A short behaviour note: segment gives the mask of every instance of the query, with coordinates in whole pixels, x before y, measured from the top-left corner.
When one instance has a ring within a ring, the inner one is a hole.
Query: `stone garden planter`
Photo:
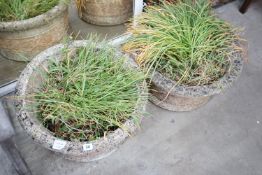
[[[159,72],[155,71],[150,82],[150,89],[149,100],[156,105],[162,108],[172,111],[190,111],[198,108],[202,106],[207,103],[212,96],[220,93],[226,88],[232,85],[233,81],[237,79],[241,72],[243,67],[243,59],[241,53],[236,53],[231,59],[231,64],[227,72],[221,79],[217,81],[212,84],[203,86],[193,86],[177,85],[176,82],[166,77]],[[119,45],[124,44],[131,35],[127,34],[120,37],[112,41],[112,43],[116,43]],[[133,59],[135,59],[135,55],[132,55]]]
[[[47,67],[48,60],[52,59],[56,59],[61,60],[62,56],[60,55],[62,54],[61,49],[66,46],[59,44],[48,49],[37,56],[30,62],[26,68],[22,73],[17,84],[17,92],[18,98],[17,105],[17,116],[22,126],[25,130],[35,142],[48,149],[59,154],[65,158],[77,161],[85,162],[97,160],[105,157],[109,155],[116,150],[118,146],[122,143],[128,138],[130,134],[134,134],[135,131],[138,127],[133,120],[128,120],[123,124],[126,128],[125,131],[119,128],[104,137],[94,141],[86,142],[77,142],[62,140],[55,137],[53,135],[49,130],[42,126],[36,117],[35,113],[29,111],[27,107],[30,102],[24,98],[35,90],[35,89],[40,87],[42,82],[44,81],[43,78],[39,72],[39,69],[43,69],[43,67]],[[82,47],[88,43],[88,41],[74,41],[67,47],[72,48],[77,48]],[[144,111],[146,101],[141,100],[141,101],[134,111],[133,115],[137,115],[142,118],[137,111]],[[141,93],[146,93],[146,87],[145,89],[143,85],[137,85]],[[130,59],[129,65],[135,66],[135,63]]]
[[[80,18],[89,23],[97,25],[104,25],[106,26],[122,24],[122,23],[126,22],[132,17],[133,13],[133,0],[109,0],[111,1],[105,0],[76,0],[82,3],[80,4],[82,5],[78,5],[79,14]]]
[[[57,43],[67,34],[68,24],[68,13],[67,6],[65,3],[61,3],[56,6],[47,12],[41,15],[28,19],[19,21],[9,22],[0,22],[0,55],[6,58],[18,61],[27,61],[34,57],[40,52]]]
[[[240,74],[242,70],[243,64],[243,60],[240,54],[236,54],[234,58],[232,58],[231,62],[231,66],[227,73],[221,79],[217,81],[212,84],[203,86],[192,86],[176,85],[176,82],[164,76],[158,72],[155,72],[153,76],[150,88],[151,89],[150,94],[149,100],[153,103],[162,108],[172,111],[190,111],[198,108],[206,104],[213,95],[221,93],[222,90],[230,86],[237,78]]]

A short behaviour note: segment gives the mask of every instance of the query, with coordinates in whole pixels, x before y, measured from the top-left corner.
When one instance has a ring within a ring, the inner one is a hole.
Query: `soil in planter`
[[[51,9],[58,4],[60,0],[0,0],[0,22],[14,21],[24,20],[27,19],[32,18],[36,16],[40,15],[46,12]]]
[[[152,71],[156,70],[180,84],[191,86],[204,85],[211,84],[225,75],[230,65],[230,58],[234,53],[238,52],[242,49],[236,44],[239,39],[235,29],[229,24],[215,16],[210,5],[207,0],[200,0],[193,2],[191,1],[179,2],[175,4],[165,3],[158,6],[151,6],[146,9],[146,13],[137,18],[138,25],[128,28],[133,35],[129,41],[123,47],[124,50],[131,53],[138,53],[136,61],[140,66]]]
[[[106,134],[104,130],[99,128],[96,128],[95,125],[89,124],[84,125],[80,128],[82,129],[72,129],[72,132],[68,132],[67,126],[64,124],[60,122],[56,123],[52,123],[52,121],[51,120],[47,120],[45,123],[45,127],[51,131],[54,135],[55,137],[60,138],[66,140],[72,141],[76,140],[81,141],[90,141],[95,140],[98,138],[102,137]],[[120,127],[116,126],[110,126],[108,127],[107,128],[107,133],[113,132],[114,131]],[[81,131],[88,130],[93,130],[96,134],[94,135],[90,133],[89,134],[85,134],[85,132],[79,132],[79,130],[83,130]],[[72,126],[77,125],[77,124],[73,119],[72,121],[68,121],[68,125]],[[126,121],[121,121],[121,123],[124,123]],[[95,127],[90,127],[90,125],[93,126]],[[86,138],[88,135],[88,139]]]
[[[135,109],[138,104],[138,100],[141,98],[139,89],[137,85],[141,83],[144,79],[144,75],[139,71],[125,67],[124,64],[127,58],[117,58],[116,54],[114,49],[104,43],[101,49],[97,49],[98,44],[94,43],[82,48],[75,50],[65,49],[63,54],[64,58],[62,61],[58,62],[53,61],[49,63],[49,66],[45,73],[45,81],[39,91],[34,94],[38,111],[38,117],[45,127],[49,129],[55,136],[66,140],[75,141],[88,141],[97,139],[119,128],[126,129],[123,125],[126,120],[131,119],[138,121],[138,116],[132,115]]]

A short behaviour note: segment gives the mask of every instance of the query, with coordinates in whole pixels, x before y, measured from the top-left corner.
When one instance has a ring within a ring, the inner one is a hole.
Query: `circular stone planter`
[[[126,22],[132,17],[133,11],[133,0],[81,0],[83,1],[83,3],[79,10],[79,15],[81,19],[89,23],[97,25],[101,25],[105,26],[116,25],[121,24]]]
[[[37,56],[30,62],[22,73],[17,84],[16,91],[18,98],[16,105],[17,116],[19,121],[22,126],[34,141],[44,147],[61,155],[67,159],[83,162],[87,162],[101,159],[109,155],[116,150],[118,146],[122,143],[128,138],[130,134],[134,134],[138,126],[137,126],[133,120],[128,120],[124,123],[125,131],[119,128],[100,139],[88,142],[77,142],[62,140],[57,138],[37,120],[35,113],[28,109],[27,107],[30,103],[28,99],[25,99],[28,95],[34,92],[34,90],[40,88],[43,81],[44,81],[43,74],[41,74],[39,70],[43,69],[47,69],[48,64],[48,60],[53,59],[61,60],[63,58],[62,55],[61,49],[65,48],[65,45],[59,44],[48,49]],[[142,119],[141,115],[145,109],[146,100],[140,98],[137,106],[133,114],[137,116]],[[70,44],[66,48],[73,49],[82,47],[89,43],[88,41],[75,41]],[[147,95],[147,90],[144,82],[138,85],[141,95]],[[127,59],[129,60],[126,64],[127,68],[135,68],[136,64],[131,59]],[[117,52],[118,55],[122,53]]]
[[[29,61],[40,52],[57,43],[67,34],[68,24],[68,6],[62,2],[47,12],[36,17],[24,20],[11,22],[0,22],[0,54],[2,57],[18,61]]]
[[[231,60],[231,66],[227,73],[219,80],[209,85],[199,86],[192,86],[176,85],[176,82],[164,76],[158,72],[154,73],[150,87],[150,93],[149,100],[156,105],[162,108],[172,111],[190,111],[198,108],[206,104],[213,95],[221,93],[222,90],[232,85],[233,81],[239,76],[242,70],[243,64],[243,60],[240,53],[235,55]]]
[[[243,59],[241,53],[235,53],[231,58],[231,64],[227,72],[222,78],[215,82],[209,85],[199,86],[193,86],[177,85],[176,82],[168,78],[160,73],[155,71],[152,77],[150,85],[150,89],[149,100],[156,105],[162,108],[172,111],[190,111],[198,108],[206,104],[213,95],[221,93],[222,90],[232,85],[233,81],[237,79],[242,71],[243,65]],[[120,45],[124,44],[131,35],[132,34],[127,34],[110,41],[113,43],[115,43],[120,46]],[[132,55],[133,59],[135,59],[135,55]]]

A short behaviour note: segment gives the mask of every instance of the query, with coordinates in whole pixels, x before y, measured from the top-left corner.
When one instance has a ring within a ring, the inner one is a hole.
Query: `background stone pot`
[[[232,85],[233,81],[237,79],[241,72],[243,67],[243,62],[242,53],[238,52],[231,57],[231,64],[227,72],[222,78],[215,82],[209,85],[199,86],[193,86],[177,85],[176,82],[164,76],[156,71],[153,75],[150,83],[150,87],[149,100],[156,105],[162,108],[172,111],[190,111],[196,109],[205,104],[206,104],[213,95],[218,94],[224,89]],[[129,33],[115,38],[111,42],[116,45],[121,49],[121,45],[125,43],[125,42],[133,35]],[[132,56],[135,61],[134,53]]]
[[[41,74],[39,70],[43,69],[47,69],[48,64],[48,60],[53,59],[62,60],[62,49],[66,46],[59,44],[48,49],[37,56],[30,62],[22,73],[17,84],[16,93],[18,97],[16,105],[17,116],[22,126],[34,141],[44,147],[50,150],[58,153],[67,159],[78,161],[85,162],[96,160],[103,158],[109,155],[116,150],[118,146],[126,140],[130,134],[133,134],[138,127],[133,120],[128,120],[123,124],[126,128],[125,131],[119,128],[104,137],[94,141],[86,142],[79,142],[67,141],[59,139],[53,136],[53,134],[40,123],[37,119],[35,113],[28,109],[28,105],[34,102],[29,102],[29,100],[25,98],[36,89],[40,87],[42,82],[44,81],[43,74]],[[142,119],[141,112],[145,110],[146,100],[140,98],[137,106],[132,115],[136,115]],[[87,41],[75,41],[68,45],[68,49],[82,47],[90,42]],[[142,94],[147,92],[145,82],[137,86]],[[137,65],[131,60],[133,59],[128,59],[129,61],[126,66],[130,66],[133,67]]]
[[[199,86],[193,86],[177,85],[176,82],[164,76],[158,72],[155,72],[152,78],[150,89],[150,93],[149,100],[158,106],[165,109],[173,111],[190,111],[198,108],[207,103],[208,101],[213,95],[218,94],[224,89],[232,84],[235,79],[239,76],[242,70],[243,66],[243,61],[241,53],[236,53],[231,59],[231,65],[228,70],[226,74],[219,80],[209,85]]]
[[[19,21],[9,22],[0,22],[0,53],[3,57],[14,60],[19,61],[26,61],[30,60],[40,52],[57,43],[67,34],[68,24],[68,12],[67,5],[62,2],[47,12],[41,15],[28,19]]]
[[[128,19],[132,17],[133,11],[133,0],[82,0],[83,2],[79,11],[79,14],[80,18],[89,23],[97,25],[106,25],[104,26],[111,25],[116,25],[121,24],[127,21],[128,21]]]

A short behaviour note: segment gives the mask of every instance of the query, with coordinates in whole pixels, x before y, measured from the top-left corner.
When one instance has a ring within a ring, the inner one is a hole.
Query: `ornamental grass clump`
[[[46,12],[58,4],[60,0],[0,0],[0,21],[15,21],[28,19],[42,14]]]
[[[76,49],[64,49],[64,60],[57,62],[53,61],[49,63],[48,69],[45,69],[46,73],[43,73],[45,81],[40,89],[34,95],[36,103],[39,119],[45,127],[49,129],[56,137],[72,141],[89,141],[97,139],[119,128],[125,130],[124,123],[130,119],[138,123],[141,116],[136,109],[146,97],[141,92],[143,88],[141,85],[145,78],[142,72],[127,66],[127,58],[116,53],[115,49],[105,44],[98,44],[98,42],[88,44],[84,47]]]
[[[224,75],[230,67],[230,57],[241,50],[238,44],[240,40],[234,28],[231,25],[219,18],[212,12],[210,4],[207,0],[200,0],[196,1],[188,0],[181,0],[174,4],[163,1],[160,6],[149,6],[143,14],[137,18],[137,25],[128,29],[133,34],[131,38],[123,47],[125,51],[137,54],[136,62],[142,67],[152,70],[156,70],[173,80],[178,84],[189,85],[187,86],[205,85],[210,84],[224,76]]]

